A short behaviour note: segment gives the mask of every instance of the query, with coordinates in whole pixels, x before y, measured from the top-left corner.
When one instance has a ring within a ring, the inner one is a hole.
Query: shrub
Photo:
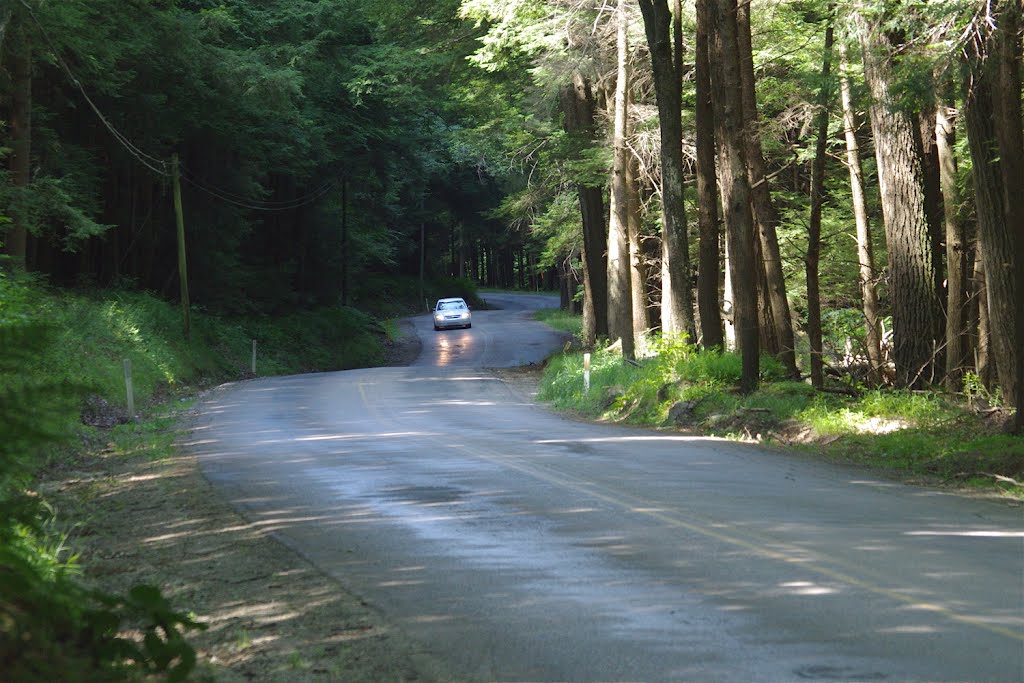
[[[138,672],[163,674],[171,681],[184,680],[195,664],[195,652],[182,636],[186,630],[203,627],[173,610],[155,587],[137,586],[123,597],[90,590],[75,581],[75,558],[65,558],[64,537],[55,528],[53,514],[43,500],[25,490],[41,450],[69,436],[77,406],[77,389],[65,383],[37,383],[19,374],[27,358],[43,351],[55,335],[54,329],[38,324],[0,325],[0,669],[9,680],[129,680]],[[145,634],[141,644],[117,635],[127,622]]]

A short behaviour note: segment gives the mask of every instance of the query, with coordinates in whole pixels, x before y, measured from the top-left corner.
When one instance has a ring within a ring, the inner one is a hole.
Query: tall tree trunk
[[[973,278],[974,304],[972,308],[972,312],[976,310],[977,318],[977,337],[974,343],[975,353],[975,367],[980,382],[986,387],[992,387],[995,380],[995,365],[992,355],[991,330],[988,311],[988,296],[984,266],[983,251],[979,241],[975,250],[975,257]]]
[[[10,4],[6,4],[0,11],[0,58],[3,54],[3,47],[12,16],[12,8]],[[0,62],[0,66],[2,66],[2,62]]]
[[[738,351],[738,345],[736,331],[735,308],[733,303],[735,299],[732,275],[732,259],[730,258],[729,239],[727,233],[724,245],[724,252],[725,274],[723,286],[724,336],[724,349],[731,351]]]
[[[613,134],[613,169],[611,181],[611,207],[608,238],[608,323],[610,341],[621,340],[622,356],[630,360],[635,356],[632,320],[632,304],[628,233],[629,213],[628,169],[631,153],[627,145],[630,84],[629,80],[628,27],[627,0],[618,0],[617,60],[618,68],[615,95]]]
[[[1001,2],[993,6],[998,15],[979,22],[967,46],[969,77],[965,107],[977,210],[979,257],[984,263],[992,347],[996,372],[1004,396],[1012,405],[1017,399],[1017,365],[1019,357],[1016,334],[1019,303],[1016,293],[1015,253],[1022,229],[1019,202],[1024,193],[1019,183],[1024,181],[1013,173],[1024,173],[1020,166],[1022,151],[1015,151],[1021,123],[1019,103],[1009,102],[1020,94],[1020,80],[1011,73],[1004,73],[1004,69],[1012,71],[1016,39],[1008,40],[1000,32],[1012,28],[1020,12],[1008,11],[1015,4]],[[1007,87],[1016,87],[1015,95],[1004,92]]]
[[[32,103],[32,61],[31,42],[22,25],[14,26],[10,39],[11,47],[11,63],[10,70],[11,86],[9,119],[10,141],[10,151],[9,166],[14,186],[25,192],[31,180],[31,125]],[[10,212],[12,221],[4,242],[5,252],[11,257],[11,265],[16,271],[26,268],[28,228],[23,210],[15,209]]]
[[[673,52],[672,37],[672,16],[666,0],[639,0],[650,51],[659,116],[660,134],[663,241],[662,270],[662,331],[668,335],[687,334],[691,340],[696,339],[691,294],[688,239],[683,187],[681,102],[681,74],[676,70],[681,48],[678,44]]]
[[[558,278],[560,294],[560,309],[569,312],[575,312],[575,307],[574,296],[577,289],[577,284],[574,271],[571,266],[572,259],[571,255],[564,255],[559,261],[558,274]]]
[[[1012,248],[1004,265],[1014,276],[1010,283],[1010,313],[1012,324],[999,330],[1000,337],[1011,337],[1007,345],[1010,351],[1005,360],[1009,368],[1000,374],[1000,383],[1008,403],[1016,407],[1015,432],[1024,433],[1024,355],[1018,346],[1024,341],[1024,204],[1024,123],[1022,119],[1021,92],[1021,34],[1023,9],[1021,0],[999,0],[997,28],[994,34],[997,80],[994,102],[997,141],[1004,187],[1003,210]]]
[[[933,280],[937,299],[943,306],[946,300],[945,281],[942,259],[945,250],[944,243],[944,217],[943,198],[941,188],[941,174],[937,143],[937,99],[919,113],[919,129],[924,184],[925,208],[933,256]],[[936,339],[941,338],[944,334],[944,326],[939,318],[940,328],[936,330]]]
[[[808,332],[810,343],[810,372],[812,385],[819,390],[824,387],[819,269],[824,176],[828,136],[829,106],[831,98],[831,73],[833,34],[831,18],[826,28],[819,100],[816,150],[812,166],[810,196],[811,207],[808,232],[808,249],[806,265],[808,312]]]
[[[947,390],[954,392],[961,390],[964,373],[970,362],[968,357],[970,308],[968,304],[970,296],[968,274],[971,268],[969,246],[964,225],[958,215],[958,206],[960,202],[954,146],[955,142],[955,108],[939,101],[936,112],[936,138],[942,195],[947,271],[947,281],[945,379]]]
[[[881,350],[880,309],[877,291],[872,239],[865,190],[863,170],[857,133],[859,126],[853,104],[850,83],[845,71],[848,60],[846,41],[840,41],[840,57],[843,67],[840,74],[840,89],[843,111],[844,133],[857,237],[859,272],[859,280],[865,324],[866,349],[869,362],[868,383],[875,386],[881,384],[883,363]]]
[[[764,270],[765,294],[765,307],[771,307],[767,313],[773,325],[773,334],[767,336],[779,346],[765,350],[777,355],[791,378],[800,377],[796,362],[794,336],[777,234],[778,215],[771,198],[759,132],[751,38],[750,2],[738,2],[736,17],[737,29],[737,45],[739,62],[746,161],[748,167],[756,234],[762,258],[755,266]]]
[[[630,270],[632,305],[632,323],[634,339],[638,345],[651,328],[648,306],[647,286],[648,270],[642,247],[640,190],[638,179],[637,158],[630,153],[626,179],[629,205],[628,228]]]
[[[936,332],[939,307],[934,286],[932,250],[925,205],[924,184],[917,120],[899,106],[889,87],[895,80],[893,59],[897,51],[882,25],[892,17],[855,13],[863,54],[865,79],[871,95],[870,114],[874,139],[881,197],[889,254],[890,293],[892,298],[896,384],[901,387],[920,386],[931,377],[932,364],[937,348]]]
[[[754,277],[754,230],[743,126],[742,84],[740,76],[740,62],[737,45],[736,0],[710,0],[711,13],[710,34],[710,52],[715,69],[712,74],[713,98],[718,148],[719,175],[729,254],[729,269],[733,287],[733,307],[737,338],[742,360],[741,392],[751,392],[757,388],[759,377],[759,341],[756,287]]]
[[[708,0],[697,0],[697,23],[695,69],[696,102],[695,106],[699,243],[699,261],[697,285],[697,295],[703,345],[705,349],[724,348],[723,325],[719,300],[719,283],[721,276],[721,253],[718,207],[718,192],[715,167],[714,117],[711,96],[711,65],[709,53]]]
[[[608,296],[605,213],[603,190],[600,186],[585,185],[580,183],[577,188],[581,213],[583,236],[583,246],[581,254],[584,290],[582,319],[583,323],[582,335],[584,347],[592,348],[597,339],[608,336],[607,301]],[[578,72],[573,74],[572,81],[561,90],[561,104],[564,116],[564,127],[567,132],[578,137],[580,145],[589,144],[593,137],[594,121],[594,105],[592,88],[588,80]]]

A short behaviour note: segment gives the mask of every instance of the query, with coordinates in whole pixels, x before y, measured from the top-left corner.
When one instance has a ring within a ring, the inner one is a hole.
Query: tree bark
[[[626,179],[629,205],[628,226],[631,295],[632,299],[632,322],[634,341],[639,344],[651,327],[648,305],[647,283],[648,279],[648,270],[642,246],[640,192],[638,179],[637,158],[630,153]]]
[[[973,279],[974,301],[972,312],[976,311],[977,317],[977,337],[974,344],[975,352],[975,366],[979,381],[986,387],[993,387],[996,373],[992,356],[991,330],[988,311],[988,295],[984,267],[983,250],[979,241],[975,250],[975,258]]]
[[[1000,382],[1006,402],[1016,407],[1015,432],[1024,433],[1024,355],[1018,346],[1024,341],[1024,204],[1024,123],[1022,119],[1021,92],[1021,48],[1022,8],[1021,0],[1001,0],[996,6],[998,10],[997,28],[994,37],[996,78],[998,85],[995,92],[994,106],[1000,165],[1004,186],[1003,209],[1012,249],[1007,255],[1011,259],[1003,265],[1012,273],[1009,310],[1012,324],[1000,329],[1000,337],[1011,337],[1008,344],[1003,342],[1010,352],[1005,359],[1008,369],[1000,374]]]
[[[772,201],[759,133],[752,49],[750,17],[750,2],[744,1],[738,4],[736,13],[738,58],[741,83],[742,110],[746,160],[751,188],[756,235],[761,256],[755,266],[764,271],[764,306],[773,329],[768,336],[778,347],[764,349],[778,356],[790,377],[797,378],[800,374],[796,364],[794,335],[777,234],[778,214]]]
[[[715,69],[712,75],[713,99],[718,147],[719,176],[729,252],[729,269],[733,287],[733,307],[737,338],[742,360],[741,391],[745,393],[756,390],[759,378],[759,341],[756,287],[754,277],[754,227],[750,199],[750,188],[743,127],[742,85],[737,44],[736,0],[709,0],[712,13],[710,26],[710,52]]]
[[[584,291],[582,319],[583,323],[582,334],[584,347],[593,348],[597,339],[608,336],[607,303],[607,263],[605,247],[607,233],[605,225],[605,214],[603,190],[600,186],[589,186],[579,183],[577,188],[581,213],[583,236],[583,246],[581,252]],[[589,143],[593,136],[594,122],[594,106],[592,89],[588,80],[578,72],[573,75],[571,83],[561,89],[561,104],[564,116],[564,127],[567,132],[578,137],[581,144]]]
[[[890,17],[873,15],[870,22],[862,14],[855,13],[863,53],[865,77],[871,96],[870,115],[874,137],[881,199],[889,253],[889,288],[892,299],[896,385],[905,388],[921,386],[931,378],[937,343],[935,336],[939,310],[934,284],[932,247],[925,207],[924,182],[917,120],[899,107],[889,85],[894,82],[893,61],[896,49],[882,26]]]
[[[718,191],[715,167],[715,155],[714,116],[711,97],[711,65],[709,53],[708,0],[697,0],[697,21],[695,71],[696,102],[695,106],[699,243],[699,261],[697,285],[698,310],[700,316],[702,340],[704,349],[724,348],[723,325],[719,300],[719,284],[721,277],[721,253],[718,202]]]
[[[683,186],[681,102],[681,75],[677,70],[677,56],[681,59],[681,46],[676,46],[674,56],[671,36],[672,16],[666,0],[639,0],[650,52],[659,117],[660,135],[663,242],[662,269],[662,332],[667,335],[688,335],[691,341],[696,339],[690,281],[689,252]]]
[[[1017,327],[1021,303],[1017,299],[1017,274],[1014,269],[1022,229],[1019,205],[1024,180],[1014,174],[1023,172],[1020,157],[1024,152],[1018,149],[1021,122],[1019,103],[1011,101],[1020,94],[1020,78],[1012,73],[1014,61],[1020,68],[1016,37],[1009,39],[1000,33],[1018,26],[1019,6],[1012,2],[1001,2],[993,6],[997,14],[992,22],[979,22],[967,45],[969,68],[965,107],[978,219],[978,246],[985,273],[989,326],[996,373],[1005,399],[1013,405],[1018,400],[1017,383],[1019,361]],[[1015,95],[1005,92],[1007,87],[1016,87]],[[990,32],[989,24],[997,27]]]
[[[613,134],[613,169],[611,181],[611,206],[608,237],[608,318],[609,340],[621,342],[623,358],[631,359],[635,356],[632,320],[632,304],[628,233],[629,214],[628,167],[631,153],[627,146],[629,92],[628,17],[625,0],[618,0],[617,58],[618,68],[615,95]]]
[[[824,388],[823,360],[819,268],[821,240],[821,230],[825,161],[828,137],[829,107],[831,96],[831,75],[833,28],[830,19],[826,28],[820,90],[818,105],[817,138],[815,156],[812,165],[810,195],[811,208],[808,231],[808,250],[806,264],[807,298],[808,302],[808,332],[810,344],[810,371],[812,386],[818,389]]]
[[[948,391],[955,392],[961,390],[965,369],[970,366],[968,326],[970,319],[968,302],[970,298],[968,274],[971,268],[969,246],[964,225],[959,218],[957,210],[960,200],[957,178],[957,165],[954,148],[955,142],[955,108],[943,102],[939,102],[936,111],[936,138],[942,200],[947,270],[946,297],[946,352],[945,383]]]
[[[925,208],[933,257],[933,279],[936,296],[941,306],[946,300],[945,282],[942,256],[945,250],[944,243],[944,217],[943,198],[941,190],[941,174],[937,143],[937,101],[932,103],[919,113],[919,130],[924,187]],[[936,339],[941,338],[945,332],[940,315],[936,322],[941,326],[936,331]]]
[[[859,272],[859,280],[865,324],[866,349],[869,362],[868,383],[877,386],[881,384],[883,363],[881,349],[880,310],[877,292],[873,248],[860,151],[856,133],[859,127],[853,105],[850,83],[845,71],[848,60],[845,41],[840,41],[840,58],[844,68],[840,74],[840,89],[843,111],[844,133],[857,237]]]

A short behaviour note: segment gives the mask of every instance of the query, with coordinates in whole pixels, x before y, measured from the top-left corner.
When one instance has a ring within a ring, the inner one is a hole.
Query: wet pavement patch
[[[380,492],[378,497],[397,502],[421,505],[429,505],[450,504],[462,501],[465,497],[466,491],[460,488],[441,486],[411,486],[391,487]]]

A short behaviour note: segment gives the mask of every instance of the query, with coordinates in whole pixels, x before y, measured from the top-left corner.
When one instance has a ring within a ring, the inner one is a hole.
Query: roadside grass
[[[83,388],[118,407],[127,405],[124,360],[130,360],[134,394],[139,404],[151,403],[198,386],[252,376],[252,350],[256,342],[256,375],[274,375],[375,366],[381,363],[387,331],[385,324],[356,309],[339,307],[299,312],[280,318],[222,318],[193,311],[191,337],[184,337],[179,308],[145,293],[110,290],[84,292],[50,291],[39,288],[21,288],[9,282],[0,296],[10,295],[12,289],[20,289],[0,312],[12,324],[43,323],[49,330],[49,342],[20,365],[17,376],[0,377],[0,388],[5,382],[38,383],[63,383]]]
[[[584,389],[583,353],[571,351],[555,355],[549,360],[540,383],[538,398],[558,409],[592,419],[659,428],[691,430],[698,433],[784,447],[829,461],[856,464],[906,479],[961,486],[1024,498],[1024,437],[1007,435],[1003,427],[1009,414],[999,411],[985,415],[945,392],[865,391],[853,394],[817,392],[807,383],[784,380],[781,366],[773,358],[761,358],[761,389],[747,396],[738,393],[741,360],[737,354],[706,352],[684,343],[654,339],[646,342],[646,355],[637,366],[624,362],[616,350],[597,350],[591,354],[590,391]]]
[[[557,330],[570,333],[575,336],[579,336],[581,329],[581,319],[579,315],[559,309],[541,309],[536,312],[534,318]]]

